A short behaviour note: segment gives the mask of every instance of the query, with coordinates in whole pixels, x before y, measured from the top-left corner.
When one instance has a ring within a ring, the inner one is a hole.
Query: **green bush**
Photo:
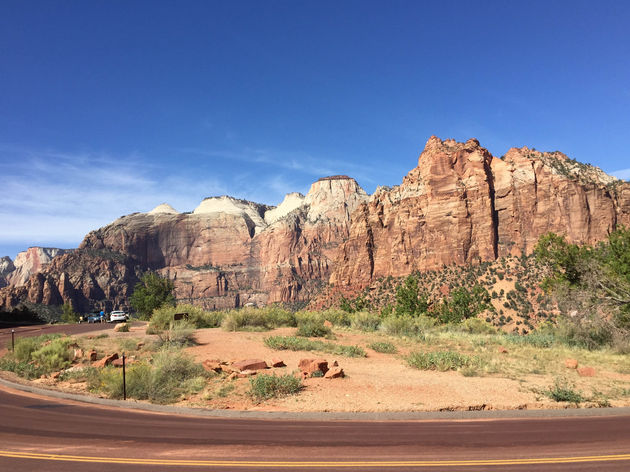
[[[264,344],[271,349],[280,350],[305,351],[317,351],[340,355],[348,357],[366,357],[367,355],[363,349],[357,346],[340,345],[338,344],[290,336],[271,336],[264,339]]]
[[[175,299],[173,295],[174,287],[174,283],[170,279],[162,277],[154,272],[147,272],[141,277],[141,281],[136,284],[133,292],[130,298],[130,304],[136,311],[141,319],[148,319],[155,310],[165,305],[175,306]]]
[[[165,345],[170,345],[181,346],[192,343],[194,339],[195,326],[190,321],[184,320],[180,320],[176,321],[172,321],[167,329],[163,330],[158,333],[159,343]]]
[[[43,368],[32,363],[23,361],[17,361],[10,353],[4,357],[0,359],[0,370],[12,372],[27,379],[33,379],[38,378],[46,373]]]
[[[298,325],[297,336],[306,337],[326,337],[331,335],[332,333],[331,329],[323,324],[323,322],[313,321],[306,321]]]
[[[62,307],[61,321],[65,323],[75,323],[79,321],[79,316],[74,310],[72,304],[68,303],[64,303]]]
[[[351,324],[352,328],[357,329],[363,331],[376,331],[379,327],[381,322],[381,318],[378,313],[374,313],[363,311],[353,313],[351,320]]]
[[[567,402],[576,404],[576,405],[586,400],[579,391],[574,390],[574,386],[567,381],[566,380],[556,379],[551,387],[543,393],[556,402]]]
[[[264,308],[257,308],[247,307],[223,312],[223,317],[222,328],[228,331],[253,330],[267,330],[282,326],[296,326],[296,319],[293,313],[279,306],[274,305]]]
[[[14,354],[17,361],[22,362],[27,362],[31,361],[31,354],[42,347],[47,342],[60,338],[62,336],[58,334],[50,334],[48,335],[44,335],[33,337],[19,337],[15,339],[15,352]]]
[[[256,400],[260,401],[269,399],[298,393],[303,388],[301,379],[289,374],[280,376],[264,374],[259,374],[250,378],[250,393]]]
[[[381,329],[386,333],[393,336],[406,336],[410,337],[418,335],[420,333],[420,329],[416,323],[416,319],[409,315],[403,315],[399,316],[391,315],[381,320]]]
[[[369,343],[368,347],[379,353],[386,353],[390,354],[397,353],[398,351],[396,347],[396,346],[391,343],[387,342],[374,342],[370,344]]]
[[[47,373],[60,370],[68,367],[71,365],[72,355],[69,345],[73,342],[70,338],[59,338],[53,340],[49,343],[42,346],[31,354],[32,360],[42,368]]]
[[[497,332],[496,328],[488,322],[478,318],[468,318],[462,322],[462,327],[464,331],[474,334],[496,334]]]
[[[201,391],[205,384],[205,372],[202,366],[196,363],[180,350],[171,348],[162,350],[155,354],[152,360],[152,364],[141,362],[129,365],[126,372],[127,392],[127,397],[163,404],[172,403],[179,400],[182,396]],[[89,382],[90,388],[104,393],[111,398],[122,398],[123,391],[121,370],[113,367],[108,367],[101,370],[98,375]]]
[[[462,367],[468,366],[473,363],[473,359],[469,356],[452,351],[437,351],[435,352],[415,352],[410,354],[406,359],[409,365],[420,370],[436,370],[441,371],[456,370]]]

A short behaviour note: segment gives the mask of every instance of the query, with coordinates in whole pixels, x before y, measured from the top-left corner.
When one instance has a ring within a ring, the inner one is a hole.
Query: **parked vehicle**
[[[110,312],[109,321],[111,323],[122,322],[126,322],[129,318],[127,314],[123,311],[119,310],[115,311]]]
[[[87,322],[90,323],[101,323],[105,321],[105,315],[102,313],[92,313],[87,315]]]

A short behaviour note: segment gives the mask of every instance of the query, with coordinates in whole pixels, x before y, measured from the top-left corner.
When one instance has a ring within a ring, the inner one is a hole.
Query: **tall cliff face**
[[[336,285],[357,287],[366,286],[375,276],[404,276],[416,270],[436,269],[444,265],[473,263],[492,260],[505,255],[530,254],[541,234],[551,231],[565,235],[570,242],[591,243],[601,240],[619,224],[630,224],[630,185],[608,176],[598,169],[575,162],[558,152],[542,153],[524,148],[510,150],[503,159],[495,158],[474,139],[463,143],[431,137],[419,159],[418,166],[407,175],[400,186],[389,189],[380,187],[353,217],[349,239],[341,247],[330,282]]]
[[[142,272],[152,269],[174,280],[177,298],[209,308],[236,307],[247,303],[294,302],[309,300],[326,282],[350,290],[363,288],[376,277],[405,276],[413,271],[435,269],[445,265],[475,263],[523,253],[531,253],[540,235],[550,231],[563,234],[572,242],[591,243],[604,239],[607,232],[621,224],[630,225],[630,185],[608,176],[598,169],[577,163],[558,152],[543,153],[525,148],[510,150],[502,159],[495,158],[474,139],[463,143],[431,137],[417,163],[397,188],[379,188],[369,197],[352,178],[342,176],[325,177],[314,183],[307,194],[290,193],[277,208],[224,196],[205,199],[192,213],[180,213],[165,203],[148,213],[128,215],[87,235],[77,251],[56,257],[23,285],[0,289],[0,311],[24,302],[54,304],[71,301],[82,312],[95,307],[122,308]]]
[[[123,307],[140,274],[147,270],[157,271],[175,282],[176,298],[211,308],[222,308],[240,306],[246,303],[293,302],[305,300],[322,284],[327,282],[338,247],[349,234],[350,216],[359,204],[367,199],[367,195],[354,180],[345,176],[336,176],[315,182],[306,196],[291,194],[276,208],[223,196],[204,200],[192,213],[179,213],[164,203],[148,213],[129,215],[87,235],[76,253],[58,259],[19,290],[0,292],[0,308],[14,306],[23,298],[32,303],[57,304],[70,301],[79,309],[86,311],[94,306]]]
[[[8,284],[7,277],[15,271],[15,267],[10,257],[6,256],[0,258],[0,288],[4,287]]]
[[[29,280],[30,276],[39,272],[56,256],[65,254],[72,251],[67,249],[39,247],[30,247],[25,251],[19,252],[13,264],[13,270],[6,274],[6,280],[8,285],[19,286],[23,285]]]

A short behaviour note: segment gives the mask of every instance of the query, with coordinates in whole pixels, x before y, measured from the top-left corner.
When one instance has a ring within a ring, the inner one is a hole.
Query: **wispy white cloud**
[[[630,180],[630,168],[626,169],[624,169],[611,172],[611,176],[612,175],[620,179],[626,180]]]
[[[125,214],[140,211],[147,211],[165,201],[181,211],[192,210],[204,196],[228,192],[228,187],[216,178],[202,175],[190,177],[175,175],[137,155],[118,156],[84,153],[74,154],[0,146],[0,245],[23,243],[25,248],[31,245],[49,245],[50,241],[72,247],[77,245],[86,233],[108,223]]]

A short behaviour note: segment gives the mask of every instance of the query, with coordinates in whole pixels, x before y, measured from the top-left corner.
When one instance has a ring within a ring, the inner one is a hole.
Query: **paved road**
[[[16,340],[19,337],[27,337],[38,336],[44,334],[49,334],[60,333],[72,335],[77,334],[83,334],[92,331],[100,331],[108,329],[113,329],[114,325],[107,323],[78,323],[74,324],[64,324],[46,325],[48,324],[10,327],[4,327],[0,328],[0,349],[4,347],[11,349],[11,333],[13,329]]]
[[[0,391],[0,470],[100,471],[189,470],[312,470],[438,470],[476,471],[485,470],[510,471],[577,471],[581,470],[630,471],[630,417],[603,417],[504,419],[461,421],[410,421],[390,422],[253,420],[168,415],[87,405],[65,400],[52,400],[7,389]]]
[[[222,471],[265,470],[351,470],[372,471],[393,470],[460,471],[626,471],[630,471],[630,415],[593,417],[386,421],[281,420],[201,417],[138,411],[46,397],[2,387],[0,391],[0,470],[23,471],[107,471],[218,470]],[[111,328],[111,325],[77,325],[19,328],[19,335],[35,335],[50,332],[76,333]],[[0,331],[0,345],[10,339],[10,329]]]

